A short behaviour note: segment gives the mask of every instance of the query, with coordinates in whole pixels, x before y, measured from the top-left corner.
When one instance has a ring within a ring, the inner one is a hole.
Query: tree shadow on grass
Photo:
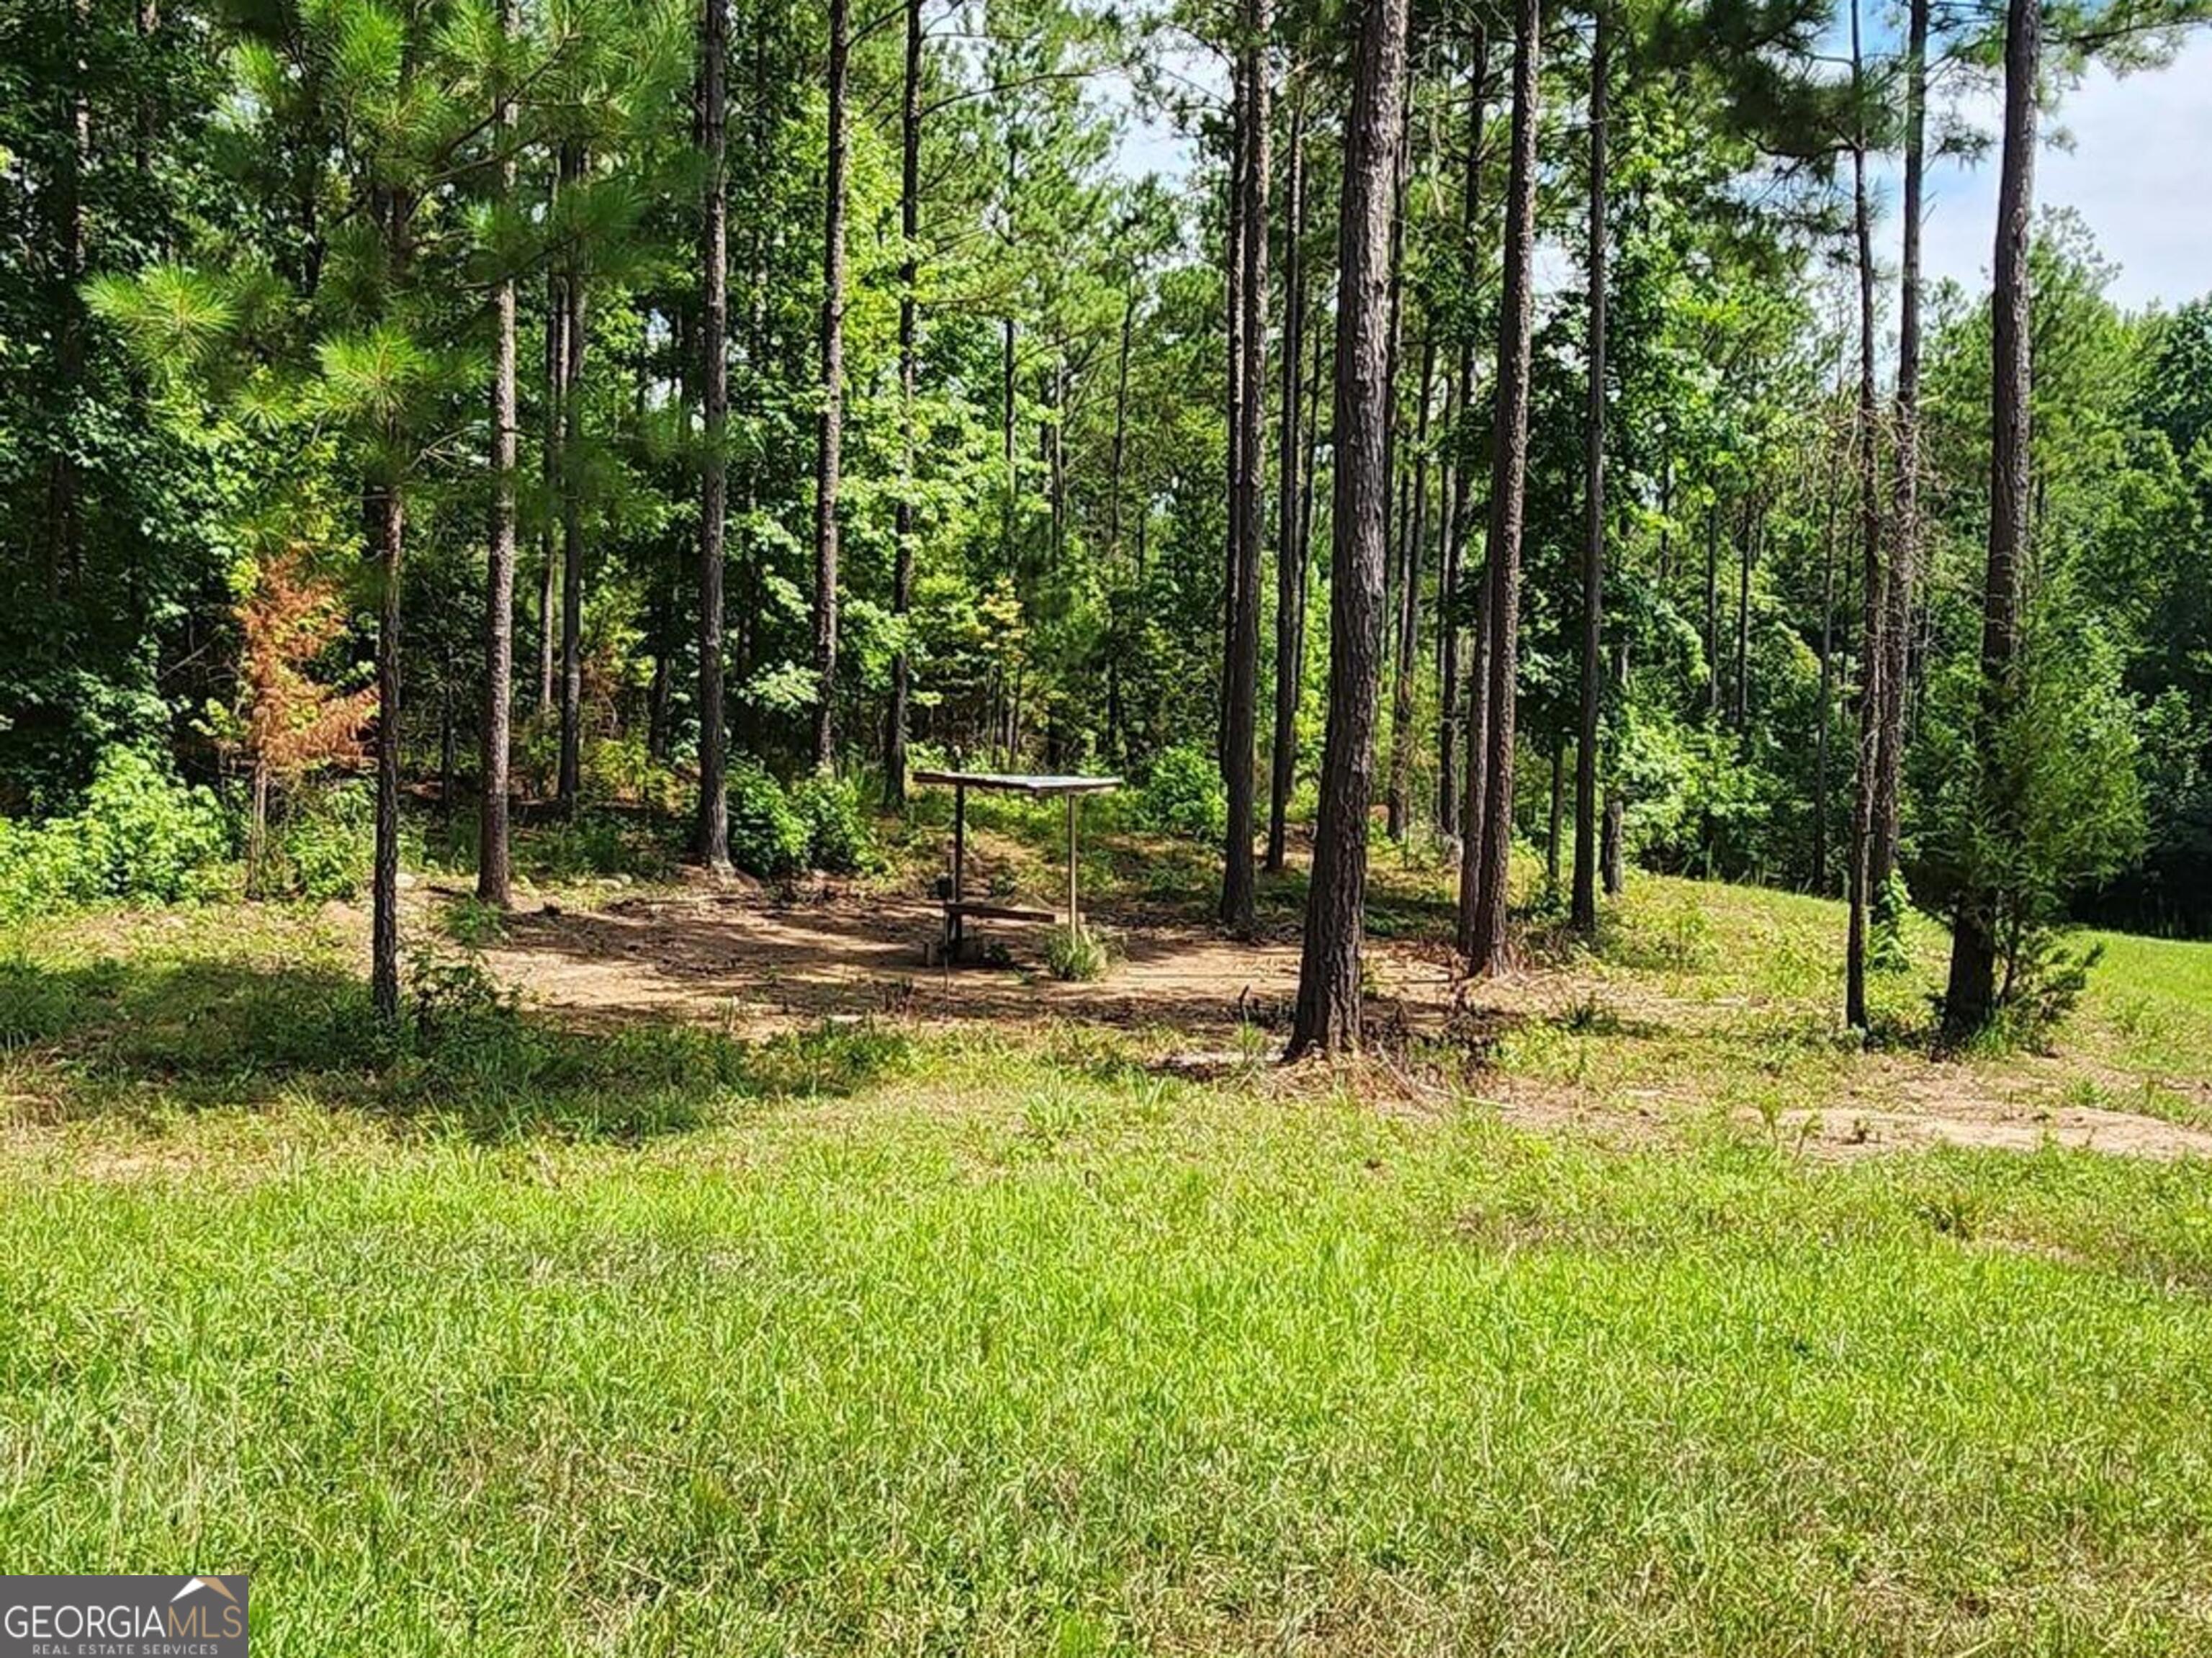
[[[636,1021],[611,1034],[578,1030],[526,1010],[470,963],[436,965],[415,974],[404,1018],[396,1032],[378,1026],[363,983],[331,967],[263,966],[201,957],[58,965],[0,958],[0,1049],[32,1114],[62,1120],[112,1115],[150,1121],[175,1109],[260,1108],[282,1100],[361,1113],[401,1133],[454,1135],[488,1144],[539,1136],[626,1145],[706,1125],[747,1102],[857,1094],[903,1071],[912,1056],[909,1038],[870,1022],[831,1023],[754,1043],[690,1024]]]

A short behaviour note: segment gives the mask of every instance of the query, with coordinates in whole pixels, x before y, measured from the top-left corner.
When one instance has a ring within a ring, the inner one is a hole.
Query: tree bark
[[[816,486],[813,620],[817,702],[813,748],[814,768],[826,776],[835,771],[835,697],[838,641],[839,495],[842,485],[846,256],[847,88],[849,49],[848,0],[829,0],[828,122],[824,213],[823,295],[820,326],[820,397]]]
[[[1245,452],[1243,440],[1245,258],[1244,190],[1250,134],[1249,60],[1240,47],[1232,64],[1229,168],[1224,198],[1224,479],[1226,506],[1220,615],[1223,669],[1216,700],[1215,755],[1227,788],[1231,665],[1235,658],[1240,565],[1246,501],[1241,479]],[[1245,13],[1241,0],[1233,15],[1237,29],[1243,29]]]
[[[698,669],[699,793],[692,840],[693,854],[710,871],[720,874],[730,868],[727,824],[725,677],[725,589],[727,507],[728,323],[727,167],[726,161],[728,0],[702,0],[697,85],[699,138],[706,174],[700,234],[702,302],[698,359],[704,430],[696,562]]]
[[[1465,710],[1459,744],[1465,758],[1465,774],[1453,805],[1461,846],[1455,920],[1455,944],[1462,956],[1473,950],[1480,868],[1480,831],[1485,790],[1483,770],[1487,748],[1487,693],[1486,606],[1481,601],[1489,568],[1486,549],[1482,579],[1473,584],[1474,603],[1468,618],[1469,653],[1465,671]],[[1473,31],[1467,152],[1462,179],[1462,256],[1470,274],[1479,269],[1479,204],[1490,45],[1486,27],[1478,21]],[[1476,459],[1456,434],[1459,449],[1452,513],[1458,525],[1462,565],[1468,563],[1471,537],[1471,483]],[[1476,392],[1476,345],[1474,330],[1463,325],[1460,344],[1462,419],[1471,426]]]
[[[1601,0],[1595,10],[1590,68],[1588,258],[1588,378],[1585,420],[1585,532],[1583,564],[1583,623],[1571,924],[1587,938],[1595,932],[1597,777],[1601,692],[1606,510],[1605,464],[1607,307],[1607,118],[1610,8]]]
[[[1567,741],[1563,733],[1553,740],[1551,758],[1548,817],[1546,841],[1546,887],[1547,894],[1556,894],[1559,883],[1562,859],[1561,848],[1565,789],[1565,766]]]
[[[508,813],[514,629],[514,589],[516,552],[517,379],[517,284],[513,272],[504,271],[494,295],[496,338],[492,394],[492,509],[489,538],[483,642],[483,693],[477,895],[480,901],[504,908],[512,902]],[[513,97],[501,95],[497,122],[502,149],[510,149],[517,114]],[[501,0],[500,20],[503,34],[512,39],[516,27],[514,0]],[[511,153],[501,167],[501,194],[512,203],[516,169]]]
[[[898,365],[900,392],[901,489],[896,510],[892,609],[902,629],[910,608],[915,547],[915,404],[917,393],[917,291],[923,24],[921,0],[906,0],[901,130],[901,256]],[[902,631],[892,662],[890,703],[887,719],[884,790],[887,805],[902,810],[905,805],[908,710],[911,689],[911,658]],[[1118,496],[1119,435],[1116,432],[1115,491]]]
[[[1397,497],[1395,527],[1386,559],[1386,645],[1392,662],[1392,711],[1391,760],[1385,793],[1386,833],[1392,841],[1402,840],[1407,806],[1395,761],[1399,746],[1397,711],[1401,683],[1411,671],[1407,647],[1411,560],[1407,542],[1408,499],[1399,459],[1400,381],[1404,337],[1406,198],[1411,156],[1413,99],[1408,92],[1401,111],[1392,211],[1393,235],[1390,254],[1389,330],[1386,359],[1386,378],[1390,417],[1384,436],[1385,477]]]
[[[1241,412],[1235,434],[1240,452],[1237,485],[1242,507],[1237,521],[1232,642],[1227,670],[1227,712],[1224,763],[1227,787],[1227,830],[1219,920],[1232,934],[1249,937],[1255,926],[1255,762],[1261,546],[1264,533],[1265,374],[1268,239],[1267,234],[1270,137],[1267,42],[1271,27],[1271,0],[1244,0],[1246,145],[1239,203],[1242,314],[1233,320],[1242,337],[1237,386]]]
[[[548,268],[545,310],[544,397],[542,425],[542,476],[545,506],[539,533],[541,562],[538,610],[538,647],[537,712],[543,718],[555,708],[558,633],[557,609],[560,556],[553,509],[561,495],[562,401],[566,374],[567,308],[562,273],[557,264]]]
[[[1507,964],[1508,887],[1512,833],[1520,565],[1526,485],[1531,335],[1531,304],[1540,29],[1540,0],[1516,0],[1513,110],[1489,524],[1490,592],[1487,737],[1479,885],[1469,966],[1476,973],[1497,973]]]
[[[1708,712],[1717,724],[1721,712],[1721,665],[1717,550],[1720,510],[1719,486],[1716,483],[1714,494],[1707,505],[1705,545],[1705,638]]]
[[[1128,589],[1120,589],[1120,559],[1122,535],[1122,500],[1126,465],[1129,371],[1138,289],[1137,270],[1133,264],[1127,280],[1119,331],[1112,434],[1109,448],[1107,537],[1104,563],[1107,577],[1108,613],[1107,643],[1107,720],[1104,750],[1110,756],[1122,754],[1125,744],[1121,672],[1124,643],[1121,632]]]
[[[1425,540],[1429,427],[1435,356],[1433,336],[1424,334],[1418,386],[1414,462],[1410,475],[1410,499],[1401,518],[1401,568],[1388,809],[1390,833],[1402,841],[1413,823],[1412,778],[1415,739],[1415,681],[1419,661],[1419,631],[1424,544]]]
[[[2008,0],[2005,52],[2005,93],[1998,218],[1993,261],[1990,518],[1986,560],[1979,690],[1974,733],[1983,830],[2001,839],[2017,835],[2017,803],[1998,772],[1997,746],[2016,697],[2021,563],[2027,545],[2031,511],[2030,429],[2031,355],[2029,254],[2042,21],[2040,0]],[[1958,901],[1944,1011],[1945,1028],[1955,1038],[1984,1027],[1996,1012],[2000,892],[1988,870],[1973,866]]]
[[[1836,580],[1836,537],[1840,452],[1829,482],[1823,519],[1821,562],[1821,624],[1811,858],[1813,892],[1824,896],[1827,893],[1828,829],[1834,669],[1834,617]]]
[[[1872,901],[1879,902],[1897,866],[1900,835],[1900,792],[1908,654],[1920,535],[1918,498],[1923,197],[1925,164],[1926,65],[1930,0],[1909,0],[1905,65],[1905,114],[1893,486],[1890,556],[1885,597],[1884,654],[1876,757],[1870,878]]]
[[[388,1029],[397,1025],[399,1009],[398,885],[399,852],[401,664],[401,580],[404,532],[404,502],[397,481],[371,486],[370,517],[379,567],[380,610],[374,661],[379,694],[376,746],[376,783],[372,884],[372,1003],[375,1017]]]
[[[1306,552],[1299,510],[1303,436],[1300,417],[1307,301],[1304,249],[1308,210],[1304,95],[1302,88],[1293,104],[1288,142],[1286,191],[1289,211],[1285,245],[1285,313],[1278,488],[1275,680],[1269,806],[1264,867],[1272,873],[1285,867],[1287,804],[1295,780]]]
[[[1873,877],[1875,774],[1885,656],[1875,394],[1874,276],[1863,116],[1853,132],[1854,228],[1857,263],[1860,364],[1856,434],[1860,501],[1863,633],[1859,695],[1859,732],[1847,884],[1846,1021],[1862,1031],[1869,1025],[1867,989],[1869,915]],[[1853,0],[1850,15],[1851,81],[1856,98],[1864,98],[1860,8]]]
[[[88,244],[83,182],[92,158],[91,79],[87,40],[92,14],[89,0],[68,0],[68,140],[61,149],[55,182],[54,229],[59,246],[60,280],[52,298],[55,307],[55,384],[52,389],[53,424],[44,538],[45,581],[49,596],[59,593],[65,573],[74,579],[81,562],[82,528],[73,423],[82,398],[85,330],[81,288],[88,270]]]
[[[1608,897],[1619,897],[1625,887],[1625,793],[1617,763],[1609,768],[1604,799],[1601,847],[1601,872],[1603,891]],[[1629,675],[1629,644],[1625,633],[1615,641],[1613,682],[1626,708]]]
[[[565,319],[562,444],[562,576],[560,687],[560,748],[556,791],[559,811],[565,817],[574,815],[580,786],[581,697],[581,616],[583,593],[582,470],[580,460],[583,438],[582,377],[586,341],[586,280],[580,253],[571,251],[564,281]],[[581,143],[571,139],[562,144],[560,162],[563,185],[573,186],[581,177],[586,160]]]
[[[1765,531],[1765,502],[1755,494],[1747,498],[1747,518],[1740,544],[1739,586],[1736,624],[1735,654],[1735,677],[1733,702],[1733,717],[1739,732],[1748,741],[1749,705],[1749,603],[1753,568]]]
[[[1314,858],[1307,904],[1296,1017],[1288,1054],[1357,1049],[1360,1038],[1360,963],[1368,846],[1368,805],[1372,786],[1389,485],[1383,438],[1390,420],[1386,361],[1394,196],[1407,69],[1407,0],[1361,0],[1340,210],[1340,273],[1336,335],[1329,696]]]

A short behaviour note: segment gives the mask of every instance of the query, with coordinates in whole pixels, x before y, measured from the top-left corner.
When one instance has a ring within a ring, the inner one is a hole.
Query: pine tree
[[[835,768],[835,701],[838,641],[839,501],[842,476],[846,279],[847,100],[849,51],[848,0],[829,0],[829,48],[827,93],[827,151],[823,210],[823,299],[819,329],[820,406],[817,431],[816,498],[814,520],[813,651],[816,686],[813,761],[817,771],[827,774]]]
[[[2017,695],[2020,589],[2031,508],[2030,394],[2032,385],[2029,257],[2043,21],[2040,0],[2008,0],[2004,44],[2004,92],[1998,211],[1993,263],[1990,518],[1984,586],[1979,684],[1974,728],[1975,760],[1981,769],[1980,808],[1986,823],[2002,837],[2016,818],[2017,805],[2004,785],[1997,754],[2002,732]],[[1958,898],[1942,1020],[1954,1038],[1971,1035],[1987,1024],[1996,1009],[1997,913],[2001,896],[1984,872],[1966,884]]]
[[[698,376],[704,416],[696,568],[698,665],[699,790],[693,837],[693,853],[710,872],[720,873],[730,867],[724,693],[724,583],[726,547],[728,408],[728,265],[726,155],[728,0],[702,0],[696,84],[698,137],[705,169],[700,220],[701,319]]]
[[[1506,965],[1509,876],[1512,826],[1521,543],[1528,468],[1528,422],[1540,21],[1538,0],[1516,0],[1512,144],[1509,171],[1504,265],[1493,424],[1486,602],[1488,673],[1484,794],[1469,966],[1476,973],[1496,972]]]
[[[1606,137],[1611,8],[1601,0],[1595,13],[1589,73],[1589,108],[1587,282],[1588,331],[1585,432],[1585,533],[1583,563],[1583,618],[1575,793],[1575,832],[1571,907],[1571,926],[1586,938],[1595,932],[1597,777],[1602,695],[1606,516],[1607,145]]]
[[[1389,410],[1387,357],[1395,197],[1407,57],[1407,0],[1364,0],[1358,8],[1352,102],[1346,118],[1339,237],[1340,276],[1337,307],[1329,694],[1313,865],[1309,888],[1296,1013],[1288,1055],[1356,1049],[1360,1041],[1360,967],[1368,849],[1368,805],[1372,787],[1389,480],[1385,458]]]
[[[1269,0],[1243,0],[1241,47],[1244,143],[1235,216],[1239,229],[1234,244],[1240,265],[1237,310],[1230,322],[1239,338],[1231,390],[1238,406],[1231,438],[1236,446],[1229,653],[1224,667],[1225,738],[1223,760],[1228,812],[1219,921],[1232,935],[1249,936],[1255,926],[1254,837],[1261,558],[1264,527],[1265,387],[1269,147]]]

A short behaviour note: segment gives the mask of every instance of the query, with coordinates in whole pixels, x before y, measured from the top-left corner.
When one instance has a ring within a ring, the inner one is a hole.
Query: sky
[[[2096,69],[2045,116],[2045,143],[2038,156],[2038,203],[2075,208],[2089,225],[2103,255],[2119,267],[2110,296],[2126,308],[2177,305],[2212,291],[2212,34],[2198,33],[2169,66],[2121,78]],[[1994,148],[1978,161],[1941,161],[1929,167],[1923,256],[1930,278],[1954,278],[1971,293],[1987,288],[1995,225],[1996,160]],[[1155,171],[1180,182],[1191,168],[1190,145],[1164,116],[1144,114],[1121,86],[1105,91],[1127,114],[1117,164],[1131,175]],[[1898,188],[1894,167],[1878,174],[1884,218],[1879,257],[1893,267],[1896,258]],[[1999,97],[1992,85],[1961,96],[1959,112],[1985,133],[1996,132]],[[1195,79],[1218,79],[1201,63],[1183,66]]]
[[[2168,67],[2119,78],[2100,68],[2067,94],[2045,120],[2045,137],[2062,136],[2062,144],[2046,143],[2038,155],[2035,190],[2039,204],[2071,206],[2086,220],[2103,255],[2121,268],[2109,296],[2130,310],[2160,303],[2169,308],[2212,291],[2212,37],[2199,33]],[[1974,166],[1948,162],[1930,168],[1924,230],[1925,263],[1931,276],[1954,278],[1972,292],[1987,288],[1995,226],[1996,160],[1994,149]],[[1976,97],[1964,111],[1985,131],[1995,132],[1997,100],[1993,90]],[[1894,188],[1888,194],[1893,241]]]

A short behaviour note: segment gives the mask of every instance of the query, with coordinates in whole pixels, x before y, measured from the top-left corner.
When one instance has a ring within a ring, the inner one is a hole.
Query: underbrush
[[[212,790],[184,785],[167,766],[135,750],[117,745],[103,752],[84,802],[76,813],[32,825],[0,819],[0,922],[69,907],[114,901],[159,903],[193,902],[235,888],[235,870],[228,864],[234,848],[233,826]]]

